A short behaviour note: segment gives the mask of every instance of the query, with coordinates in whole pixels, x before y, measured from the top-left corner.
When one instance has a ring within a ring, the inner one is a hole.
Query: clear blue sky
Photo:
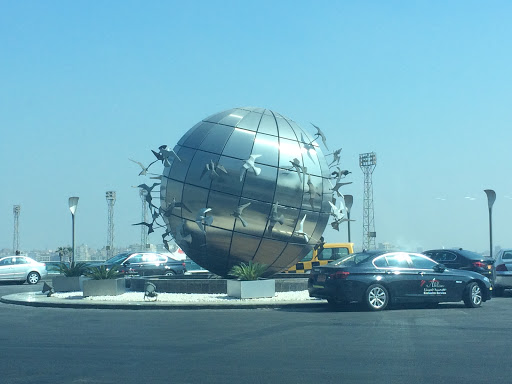
[[[352,240],[361,245],[363,220],[363,175],[358,163],[358,154],[375,151],[379,160],[373,175],[376,240],[413,248],[458,247],[487,252],[489,246],[487,201],[483,189],[496,189],[497,199],[493,209],[494,245],[512,246],[509,218],[512,208],[512,163],[509,156],[512,139],[512,3],[508,1],[258,1],[254,2],[234,1],[0,1],[0,157],[2,184],[0,191],[0,248],[13,248],[13,204],[22,205],[19,225],[21,250],[54,248],[71,244],[71,215],[67,206],[68,196],[80,196],[76,217],[76,243],[99,248],[107,243],[107,190],[115,190],[115,246],[140,242],[140,229],[130,224],[140,221],[141,204],[136,185],[145,181],[130,158],[146,163],[154,159],[151,150],[163,144],[174,145],[189,128],[208,115],[237,106],[267,107],[292,119],[313,133],[310,121],[321,127],[334,147],[342,147],[342,167],[353,171],[344,193],[354,195]],[[346,240],[346,223],[339,233],[329,229],[326,233],[327,241]],[[162,240],[159,234],[152,234],[151,242]]]

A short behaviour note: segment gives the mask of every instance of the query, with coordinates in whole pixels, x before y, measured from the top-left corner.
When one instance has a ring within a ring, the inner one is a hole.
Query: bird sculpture
[[[322,235],[316,244],[315,243],[314,250],[318,251],[317,252],[317,254],[320,254],[323,250],[326,243],[324,238]]]
[[[315,148],[310,141],[310,143],[307,143],[304,139],[303,133],[301,133],[301,139],[300,141],[307,153],[309,158],[314,162],[314,158],[312,156],[310,152],[311,150],[315,151]]]
[[[329,203],[331,206],[331,215],[336,219],[334,220],[338,221],[342,220],[345,216],[346,212],[346,208],[344,204],[344,198],[342,194],[342,196],[339,209],[335,204],[334,204],[329,201]]]
[[[331,190],[334,192],[336,192],[338,197],[340,197],[343,195],[339,192],[339,188],[345,185],[352,184],[352,182],[337,182],[336,185],[333,186],[330,180],[329,181],[329,182],[331,186]]]
[[[140,222],[141,223],[131,224],[134,225],[143,225],[147,227],[148,227],[148,235],[154,232],[154,228],[153,227],[154,223]]]
[[[308,191],[305,193],[308,193],[310,197],[309,198],[309,202],[312,209],[314,210],[314,199],[315,195],[320,196],[321,198],[321,194],[317,192],[317,188],[314,185],[311,180],[311,176],[309,174],[307,183],[308,187]]]
[[[190,244],[192,242],[192,238],[191,234],[186,234],[185,236],[186,231],[185,230],[185,221],[186,220],[182,219],[182,223],[179,226],[175,227],[176,236],[175,237],[176,241],[181,244],[184,242],[186,242]]]
[[[235,217],[235,221],[237,219],[239,219],[244,227],[248,227],[246,226],[248,225],[246,221],[242,216],[243,210],[248,207],[251,203],[250,202],[245,204],[244,204],[237,207],[237,208],[231,215]]]
[[[146,185],[148,184],[141,184],[136,187],[140,188],[144,189],[147,193],[151,193],[155,186],[160,185],[160,183],[153,183],[153,185],[151,186]]]
[[[340,207],[339,208],[334,204],[329,201],[330,206],[331,204],[332,211],[331,209],[331,214],[334,218],[333,223],[332,221],[331,225],[334,229],[339,231],[339,226],[342,222],[351,221],[355,221],[353,220],[349,220],[346,216],[347,212],[347,208],[344,201],[344,197],[345,196],[341,195]]]
[[[169,243],[167,239],[163,238],[162,241],[164,245],[164,248],[168,251],[170,252],[169,244],[167,243]]]
[[[304,223],[307,215],[305,214],[303,218],[300,222],[299,225],[299,229],[294,232],[297,234],[303,236],[307,244],[309,242],[309,238],[308,234],[304,231]]]
[[[131,161],[137,164],[141,167],[141,172],[140,170],[139,176],[145,176],[148,172],[148,171],[152,164],[153,164],[159,160],[156,160],[150,163],[147,167],[145,166],[140,162],[136,161],[132,159],[128,159]]]
[[[208,226],[212,224],[214,219],[213,216],[207,216],[206,214],[212,210],[211,208],[202,208],[197,213],[195,221],[201,230],[202,232],[206,234],[206,226]]]
[[[181,160],[174,150],[173,149],[169,149],[167,145],[161,145],[159,148],[159,152],[155,152],[153,149],[152,151],[156,158],[161,161],[165,166],[169,166],[172,164],[169,160],[169,156],[174,156],[177,160],[181,162]]]
[[[295,169],[299,177],[299,179],[302,183],[302,178],[301,174],[305,174],[307,169],[303,166],[298,158],[294,158],[290,163],[292,164],[292,168],[290,168],[290,170]]]
[[[342,178],[346,177],[347,175],[351,173],[350,171],[346,170],[341,170],[340,167],[336,167],[336,171],[331,172],[331,176],[338,181]]]
[[[160,183],[153,183],[153,185],[151,187],[145,184],[141,184],[136,187],[140,188],[145,191],[144,197],[150,208],[152,207],[156,209],[158,208],[152,202],[152,198],[151,193],[155,186],[160,185]]]
[[[224,166],[217,164],[214,163],[211,159],[210,162],[206,164],[201,174],[200,179],[206,174],[209,174],[210,179],[213,179],[217,177],[220,177],[219,173],[216,171],[220,171],[226,174],[228,174],[228,173]]]
[[[166,208],[168,209],[162,209],[164,208],[160,207],[161,212],[163,212],[165,217],[170,217],[174,209],[178,208],[182,208],[186,210],[190,213],[192,213],[192,211],[182,202],[177,202],[175,198],[173,197],[171,204]]]
[[[262,155],[251,154],[249,158],[245,160],[241,168],[240,175],[240,182],[242,181],[246,173],[249,169],[253,171],[257,177],[261,172],[261,168],[255,166],[255,160],[261,156]]]
[[[333,156],[333,161],[329,164],[329,168],[330,167],[336,163],[336,165],[338,165],[340,161],[340,155],[342,148],[340,148],[338,149],[332,153],[331,153]]]
[[[160,209],[156,210],[158,209],[153,209],[151,213],[152,215],[152,221],[153,223],[158,219],[156,218],[160,217]]]
[[[284,221],[284,217],[281,213],[281,215],[278,214],[278,202],[276,202],[273,206],[271,213],[269,217],[267,230],[270,236],[272,233],[273,229],[277,222],[278,223],[282,225],[283,225]]]
[[[326,138],[324,134],[319,127],[312,123],[311,123],[313,126],[317,131],[318,132],[314,135],[316,139],[317,138],[319,137],[321,138],[324,145],[328,150],[327,142],[326,144]]]

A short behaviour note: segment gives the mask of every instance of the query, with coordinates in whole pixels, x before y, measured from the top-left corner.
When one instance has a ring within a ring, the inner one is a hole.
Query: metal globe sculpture
[[[340,181],[348,173],[337,167],[337,171],[330,173],[329,167],[338,165],[340,149],[332,153],[334,161],[328,166],[316,139],[320,138],[326,148],[327,144],[321,129],[313,125],[317,132],[312,137],[295,122],[273,111],[261,108],[244,107],[223,111],[202,120],[188,131],[172,149],[164,145],[153,151],[157,161],[164,163],[160,186],[160,207],[155,207],[152,196],[153,189],[158,183],[138,185],[145,191],[145,200],[152,211],[153,223],[142,222],[134,225],[146,225],[150,234],[155,224],[167,228],[162,237],[167,247],[167,236],[171,236],[188,257],[204,268],[218,275],[227,276],[233,266],[250,261],[268,266],[264,276],[270,276],[286,269],[300,260],[319,242],[330,216],[334,216],[333,228],[338,229],[339,223],[345,221],[343,197],[339,191],[340,186],[347,184]],[[341,201],[340,209],[336,207],[335,193]],[[139,163],[145,176],[149,168]],[[159,225],[156,219],[161,217],[165,223]],[[335,186],[331,182],[331,177],[335,178]]]
[[[179,141],[167,158],[160,188],[160,205],[167,228],[177,243],[193,261],[214,273],[224,277],[235,264],[251,261],[268,265],[266,275],[271,275],[287,268],[303,258],[320,237],[325,229],[331,210],[330,202],[332,194],[328,183],[329,169],[321,150],[312,137],[293,121],[275,112],[260,108],[234,108],[206,118],[190,129]]]

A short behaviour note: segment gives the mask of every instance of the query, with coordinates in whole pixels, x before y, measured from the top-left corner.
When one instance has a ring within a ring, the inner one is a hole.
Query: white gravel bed
[[[233,302],[266,302],[268,301],[275,302],[317,301],[319,299],[310,298],[307,290],[302,291],[282,292],[277,292],[274,297],[270,298],[246,299],[240,299],[223,294],[196,294],[174,293],[158,293],[157,301],[162,302],[188,303]],[[144,292],[127,292],[123,294],[115,296],[95,296],[83,297],[82,292],[57,292],[51,296],[55,298],[76,300],[76,299],[92,301],[138,302],[144,302]]]

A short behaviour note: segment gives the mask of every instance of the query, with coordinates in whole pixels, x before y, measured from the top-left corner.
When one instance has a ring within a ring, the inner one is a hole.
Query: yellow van
[[[323,246],[316,247],[308,253],[305,258],[284,272],[285,273],[309,273],[313,267],[326,264],[334,260],[336,260],[346,255],[354,253],[353,247],[355,243],[324,243]]]

